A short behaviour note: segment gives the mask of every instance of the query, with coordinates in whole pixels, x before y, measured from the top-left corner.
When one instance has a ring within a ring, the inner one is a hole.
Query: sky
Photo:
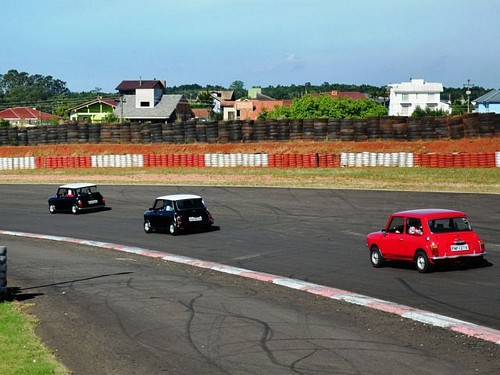
[[[69,90],[75,92],[97,90],[112,94],[122,80],[149,79],[165,79],[167,87],[189,84],[230,86],[233,81],[242,81],[247,89],[254,86],[301,85],[308,82],[314,85],[329,83],[382,86],[418,78],[441,83],[446,87],[463,87],[468,81],[475,86],[500,90],[500,0],[303,0],[93,0],[79,1],[57,0],[1,0],[2,18],[0,25],[0,75],[12,69],[30,74],[40,74],[64,81]]]

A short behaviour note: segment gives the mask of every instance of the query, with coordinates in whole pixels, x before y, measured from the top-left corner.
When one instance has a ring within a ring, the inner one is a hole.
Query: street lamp
[[[470,82],[470,79],[468,79],[466,84],[462,85],[466,88],[467,102],[467,113],[471,112],[470,111],[470,98],[471,92],[470,88],[473,86]]]

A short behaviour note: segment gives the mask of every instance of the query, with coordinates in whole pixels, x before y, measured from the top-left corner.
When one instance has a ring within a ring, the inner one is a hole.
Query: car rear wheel
[[[53,214],[56,212],[56,208],[54,204],[49,204],[49,211],[52,215]]]
[[[172,236],[177,235],[178,231],[178,229],[175,225],[174,223],[171,223],[169,227],[169,232]]]
[[[431,265],[427,256],[425,252],[421,251],[418,251],[415,257],[415,262],[418,272],[422,273],[426,273],[430,271],[431,267]]]
[[[144,231],[147,233],[152,233],[153,231],[153,229],[149,221],[147,219],[144,223]]]
[[[370,260],[373,267],[378,268],[382,267],[383,263],[384,263],[384,259],[382,256],[378,247],[375,246],[371,248],[370,255]]]
[[[72,204],[71,212],[75,215],[77,215],[79,212],[78,208],[76,204],[74,204],[73,206]]]

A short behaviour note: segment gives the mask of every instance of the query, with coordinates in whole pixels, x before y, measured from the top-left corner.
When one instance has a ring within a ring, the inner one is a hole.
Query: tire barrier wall
[[[408,141],[489,137],[500,136],[500,114],[490,113],[472,113],[464,115],[451,117],[426,117],[420,118],[389,116],[361,119],[344,119],[332,118],[328,119],[278,120],[199,121],[194,119],[185,122],[169,123],[77,124],[73,123],[50,126],[24,127],[0,127],[0,146],[28,146],[32,145],[88,143],[93,144],[144,144],[159,143],[176,144],[209,143],[270,142],[297,141],[372,141],[385,140]]]
[[[6,295],[7,289],[7,247],[5,246],[0,246],[0,301],[2,300],[2,296]]]
[[[39,169],[96,168],[131,168],[154,167],[256,167],[283,168],[328,168],[351,167],[409,167],[438,168],[487,168],[500,167],[500,152],[478,153],[452,153],[448,154],[395,152],[389,153],[361,152],[343,152],[339,154],[330,153],[326,154],[315,153],[299,154],[273,154],[259,153],[255,154],[237,153],[191,154],[134,154],[112,155],[72,156],[42,157],[24,157],[0,158],[0,170]]]

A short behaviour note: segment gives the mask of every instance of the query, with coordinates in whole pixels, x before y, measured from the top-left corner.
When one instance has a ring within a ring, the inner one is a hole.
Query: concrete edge
[[[261,281],[267,282],[316,295],[370,308],[380,311],[393,314],[422,323],[438,327],[500,345],[500,330],[498,330],[419,309],[331,287],[324,286],[296,279],[292,279],[276,275],[229,266],[218,263],[200,260],[193,258],[171,254],[163,252],[105,242],[58,236],[14,231],[0,230],[0,234],[10,236],[49,240],[90,246],[150,257],[201,268]]]

